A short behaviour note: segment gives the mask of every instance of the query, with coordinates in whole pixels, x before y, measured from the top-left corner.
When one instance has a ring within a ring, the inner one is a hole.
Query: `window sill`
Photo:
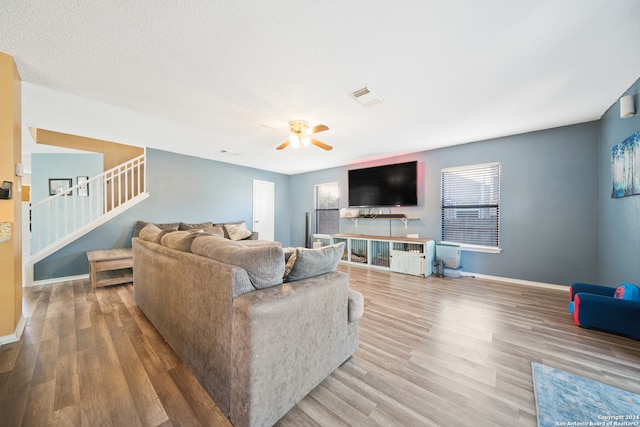
[[[478,245],[450,242],[444,241],[440,243],[446,244],[459,245],[461,251],[489,253],[497,254],[502,252],[502,248],[498,247],[493,247]]]

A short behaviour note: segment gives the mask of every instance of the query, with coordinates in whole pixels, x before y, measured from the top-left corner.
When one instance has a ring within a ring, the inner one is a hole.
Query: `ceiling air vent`
[[[375,93],[373,89],[369,87],[365,87],[352,93],[352,96],[360,103],[365,107],[367,107],[383,102],[382,98],[376,93]]]

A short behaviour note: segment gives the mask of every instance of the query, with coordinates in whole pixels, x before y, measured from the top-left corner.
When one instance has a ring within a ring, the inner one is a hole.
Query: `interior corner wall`
[[[618,286],[622,283],[629,282],[640,285],[640,263],[637,258],[640,251],[640,195],[631,196],[620,198],[611,198],[612,181],[611,174],[611,150],[613,146],[620,143],[634,133],[640,131],[640,80],[638,80],[624,93],[619,96],[633,95],[636,114],[629,118],[621,118],[619,111],[619,102],[614,103],[610,109],[604,114],[600,121],[599,147],[598,226],[598,275],[597,282],[609,286]]]
[[[314,212],[313,186],[320,183],[340,182],[340,207],[348,207],[348,169],[417,160],[419,165],[418,207],[392,208],[392,213],[404,213],[409,217],[419,219],[410,221],[406,229],[401,221],[359,221],[357,226],[349,219],[340,221],[340,232],[400,237],[411,233],[441,241],[440,178],[441,169],[451,167],[500,161],[501,167],[500,245],[503,250],[500,254],[462,252],[461,262],[466,272],[563,285],[568,285],[575,281],[594,281],[597,276],[596,262],[597,258],[597,204],[598,122],[582,124],[477,142],[344,167],[296,175],[291,178],[292,197],[297,203],[292,209],[292,245],[302,245],[305,240],[303,222],[305,212]]]
[[[41,280],[87,274],[89,270],[86,255],[88,250],[122,247],[131,247],[131,239],[135,221],[142,220],[159,223],[180,221],[194,223],[207,221],[220,222],[244,220],[251,229],[252,221],[253,179],[275,182],[275,240],[282,242],[283,246],[288,246],[290,241],[289,188],[290,177],[286,175],[148,148],[146,168],[149,198],[36,264],[34,268],[34,280]]]

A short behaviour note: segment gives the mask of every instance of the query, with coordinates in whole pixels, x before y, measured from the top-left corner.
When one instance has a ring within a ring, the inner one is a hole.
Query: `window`
[[[337,234],[339,231],[339,183],[329,183],[327,184],[320,184],[315,186],[315,190],[316,234]]]
[[[441,195],[442,209],[442,240],[455,243],[499,249],[499,220],[500,198],[500,163],[491,163],[453,168],[442,169],[442,191]]]

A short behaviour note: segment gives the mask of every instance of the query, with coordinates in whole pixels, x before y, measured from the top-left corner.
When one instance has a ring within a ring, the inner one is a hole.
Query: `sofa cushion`
[[[233,223],[223,224],[229,238],[235,241],[245,239],[249,237],[252,233],[247,227],[244,221],[237,223]]]
[[[154,243],[161,244],[161,239],[165,234],[169,234],[175,231],[171,229],[162,229],[157,225],[152,223],[148,223],[139,231],[139,236],[142,240],[149,241]]]
[[[157,223],[153,225],[155,225],[162,230],[171,230],[176,231],[179,227],[179,223]],[[134,226],[133,237],[138,237],[141,230],[148,224],[151,222],[141,221],[136,221]]]
[[[316,249],[296,248],[296,256],[295,261],[288,275],[284,277],[284,281],[290,282],[320,275],[335,270],[343,255],[345,244],[343,242]]]
[[[245,269],[253,286],[258,289],[271,287],[282,283],[284,271],[284,257],[282,248],[277,245],[267,245],[248,247],[233,241],[204,233],[196,238],[192,244],[192,253],[240,267]]]
[[[186,231],[177,231],[168,233],[162,236],[161,240],[161,244],[166,247],[167,247],[184,252],[191,252],[191,247],[193,240],[200,234],[204,232],[199,229],[193,229]]]
[[[192,229],[203,229],[214,226],[212,222],[210,222],[196,223],[192,224],[180,222],[178,230],[183,231],[191,230]]]

